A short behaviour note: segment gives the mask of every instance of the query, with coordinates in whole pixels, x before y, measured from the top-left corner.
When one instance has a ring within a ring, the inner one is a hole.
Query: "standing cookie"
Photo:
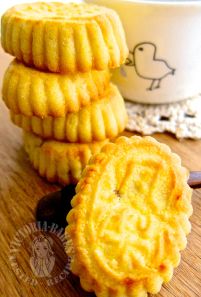
[[[188,173],[186,169],[182,167],[180,158],[171,152],[169,148],[150,137],[143,138],[135,136],[130,138],[122,137],[118,138],[115,143],[106,144],[99,153],[91,159],[90,163],[85,169],[76,189],[76,194],[71,202],[73,208],[67,216],[68,226],[65,231],[69,239],[66,250],[71,259],[71,271],[80,277],[81,284],[85,290],[95,292],[98,297],[115,297],[119,296],[130,297],[146,297],[148,293],[158,293],[163,282],[167,282],[172,278],[173,270],[180,263],[180,251],[184,249],[187,243],[186,236],[190,231],[190,225],[189,218],[192,213],[191,198],[192,192],[187,183]]]

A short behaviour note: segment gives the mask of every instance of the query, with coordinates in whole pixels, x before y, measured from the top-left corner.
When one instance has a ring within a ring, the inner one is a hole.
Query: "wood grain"
[[[9,247],[17,230],[27,224],[34,221],[34,210],[40,197],[52,191],[59,189],[58,186],[49,184],[39,177],[32,168],[22,147],[21,132],[18,128],[14,127],[9,120],[7,109],[1,101],[0,103],[0,199],[0,229],[1,233],[0,240],[1,247],[0,260],[0,296],[5,297],[28,297],[26,296],[45,297],[61,296],[70,297],[93,296],[95,295],[86,293],[80,288],[78,279],[69,274],[68,278],[53,286],[49,287],[45,279],[37,279],[38,283],[36,286],[32,286],[19,278],[13,271],[9,259]],[[188,246],[186,250],[182,252],[182,260],[180,265],[175,271],[173,279],[169,284],[164,285],[157,297],[190,297],[201,296],[201,194],[201,190],[195,190],[192,199],[193,201],[194,213],[191,219],[192,225],[192,232],[188,238]],[[191,170],[201,170],[201,141],[184,140],[180,141],[176,140],[173,136],[167,134],[157,135],[153,136],[160,141],[167,144],[177,153],[181,156],[184,165]],[[30,245],[32,237],[24,239],[17,256],[17,259],[20,267],[25,274],[34,277],[29,264],[30,254],[31,250]],[[57,275],[64,267],[67,261],[67,258],[64,252],[62,243],[55,239],[53,248],[55,254],[56,262],[53,274]],[[0,78],[2,82],[3,73],[9,62],[12,58],[5,54],[0,49]],[[124,134],[131,135],[129,132]]]

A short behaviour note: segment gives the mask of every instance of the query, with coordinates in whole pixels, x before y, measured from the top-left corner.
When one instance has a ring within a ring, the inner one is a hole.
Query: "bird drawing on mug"
[[[163,59],[158,59],[156,56],[157,49],[155,44],[150,42],[145,42],[137,44],[134,48],[133,51],[130,51],[131,58],[127,58],[125,65],[128,66],[134,66],[136,72],[138,76],[142,78],[147,80],[151,80],[151,84],[147,90],[152,91],[152,90],[160,88],[161,82],[163,79],[169,75],[174,75],[176,70],[168,65],[168,63]]]

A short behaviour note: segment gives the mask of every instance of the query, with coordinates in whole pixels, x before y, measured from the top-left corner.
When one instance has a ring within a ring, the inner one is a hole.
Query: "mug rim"
[[[201,0],[180,0],[182,1],[174,0],[176,1],[168,0],[158,0],[160,1],[154,0],[117,0],[117,2],[121,2],[122,4],[128,2],[126,3],[134,4],[138,4],[138,5],[142,4],[150,5],[154,5],[159,6],[157,5],[164,6],[183,6],[181,7],[188,6],[201,6]]]

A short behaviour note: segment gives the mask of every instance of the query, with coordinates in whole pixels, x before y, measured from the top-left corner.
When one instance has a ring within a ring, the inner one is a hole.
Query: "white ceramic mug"
[[[125,29],[130,54],[125,65],[115,72],[113,79],[120,89],[125,98],[133,101],[145,103],[163,103],[179,101],[196,95],[201,92],[201,1],[150,0],[87,0],[87,2],[98,4],[112,8],[117,11],[121,18]]]

